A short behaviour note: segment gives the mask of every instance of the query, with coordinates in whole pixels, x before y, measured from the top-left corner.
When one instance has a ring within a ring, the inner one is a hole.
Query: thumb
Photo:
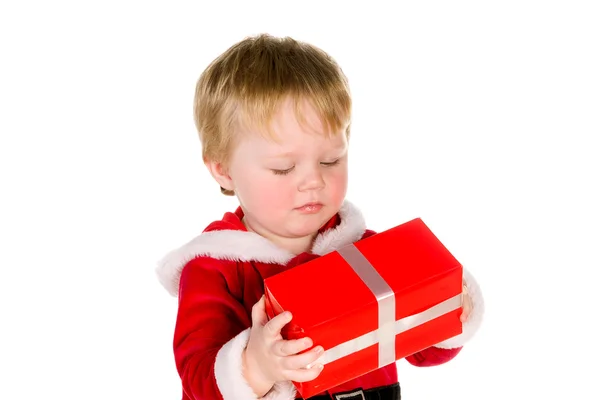
[[[265,296],[263,295],[256,304],[252,307],[252,311],[251,315],[253,327],[255,325],[263,326],[268,322],[268,318],[266,314],[265,303]]]

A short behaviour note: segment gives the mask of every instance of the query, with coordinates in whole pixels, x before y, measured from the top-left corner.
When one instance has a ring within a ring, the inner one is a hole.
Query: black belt
[[[359,389],[347,392],[336,393],[331,396],[329,395],[320,395],[311,397],[305,400],[331,400],[332,398],[335,400],[401,400],[401,393],[399,383],[365,390]]]

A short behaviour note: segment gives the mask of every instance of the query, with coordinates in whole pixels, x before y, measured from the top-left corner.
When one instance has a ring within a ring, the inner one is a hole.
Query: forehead
[[[240,145],[244,144],[247,146],[256,147],[255,151],[276,152],[284,152],[289,153],[317,148],[324,150],[343,149],[347,146],[347,141],[345,130],[337,132],[329,132],[316,111],[308,101],[303,101],[296,104],[290,99],[286,99],[276,110],[272,117],[270,122],[261,126],[248,127],[240,129],[239,135]]]

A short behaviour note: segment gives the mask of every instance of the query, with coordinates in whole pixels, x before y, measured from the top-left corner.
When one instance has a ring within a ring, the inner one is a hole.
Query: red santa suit
[[[347,200],[336,215],[320,229],[310,252],[294,255],[255,233],[247,231],[242,222],[243,213],[240,207],[234,213],[226,213],[222,220],[213,222],[198,237],[166,255],[160,263],[157,272],[160,281],[170,294],[178,296],[179,302],[173,343],[176,366],[182,382],[184,400],[200,399],[251,400],[258,398],[243,377],[241,356],[249,337],[252,307],[264,294],[263,279],[362,239],[376,233],[366,229],[365,222],[359,210]],[[417,366],[432,366],[442,364],[454,358],[480,325],[483,313],[483,301],[478,285],[466,270],[464,276],[468,291],[473,301],[473,308],[469,320],[464,323],[462,334],[405,358],[410,363]],[[391,364],[332,389],[325,395],[351,391],[357,388],[369,389],[398,383],[396,364]],[[270,400],[293,400],[297,394],[292,382],[278,382],[264,398]]]

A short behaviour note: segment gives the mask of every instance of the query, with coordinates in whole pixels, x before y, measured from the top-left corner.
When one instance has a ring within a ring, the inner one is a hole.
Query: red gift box
[[[417,218],[406,223],[364,239],[294,268],[265,279],[266,310],[269,319],[286,310],[292,311],[293,319],[281,332],[285,340],[310,337],[315,345],[321,345],[326,351],[318,361],[325,364],[322,373],[313,381],[294,384],[303,398],[308,398],[462,333],[461,315],[462,266],[421,220]]]

